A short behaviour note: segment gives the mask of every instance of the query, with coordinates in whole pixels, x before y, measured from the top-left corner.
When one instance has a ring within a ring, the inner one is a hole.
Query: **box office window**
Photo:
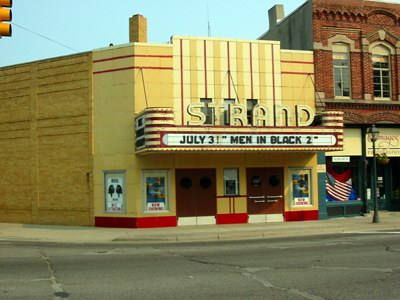
[[[289,170],[290,186],[290,193],[292,206],[297,206],[295,207],[304,206],[308,206],[312,205],[312,201],[311,170],[309,169],[301,169],[294,168]]]
[[[156,213],[167,212],[169,208],[169,171],[165,170],[147,170],[142,172],[142,197],[144,200],[144,212],[152,213]]]
[[[117,171],[115,172],[104,172],[104,180],[105,208],[105,212],[110,213],[125,213],[125,201],[126,197],[125,180],[125,171]]]
[[[239,195],[239,170],[234,168],[230,168],[228,169],[224,169],[224,195],[228,196]]]

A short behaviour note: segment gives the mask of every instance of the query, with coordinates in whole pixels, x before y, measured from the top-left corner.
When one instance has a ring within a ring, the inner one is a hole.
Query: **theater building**
[[[81,54],[2,68],[0,72],[5,79],[0,92],[1,112],[0,165],[0,222],[61,224],[137,228],[213,224],[318,220],[320,193],[324,191],[325,165],[316,154],[343,150],[343,113],[332,110],[321,112],[321,122],[315,126],[314,74],[313,53],[309,51],[282,50],[279,42],[272,41],[185,37],[173,36],[169,44],[152,44],[147,42],[145,17],[138,15],[131,18],[130,44],[108,47]]]
[[[395,210],[400,209],[400,77],[400,5],[390,1],[344,0],[333,1],[325,0],[309,0],[285,18],[282,4],[275,6],[269,12],[269,30],[259,38],[263,40],[279,40],[283,49],[309,50],[314,52],[317,113],[332,110],[344,112],[344,152],[326,153],[327,179],[327,203],[320,205],[320,218],[356,215],[369,211],[371,207],[372,144],[367,137],[367,131],[374,123],[381,133],[376,144],[378,154],[377,195],[380,209]],[[347,190],[343,193],[339,193],[333,187],[335,181]],[[387,156],[389,160],[381,160],[379,156]]]

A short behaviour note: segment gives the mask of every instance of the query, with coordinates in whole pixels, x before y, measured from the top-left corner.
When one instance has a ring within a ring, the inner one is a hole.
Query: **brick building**
[[[269,30],[259,38],[269,40],[280,40],[282,48],[291,49],[312,50],[314,54],[316,99],[319,113],[328,110],[338,110],[344,113],[345,130],[344,135],[344,150],[341,154],[335,153],[326,153],[327,174],[342,180],[345,184],[351,184],[352,189],[345,196],[339,197],[330,191],[327,183],[327,206],[320,205],[320,217],[355,214],[368,210],[370,206],[371,190],[371,166],[372,146],[366,135],[367,129],[374,123],[381,133],[376,144],[378,153],[387,155],[391,161],[386,165],[379,164],[377,177],[379,205],[381,209],[400,209],[400,48],[400,5],[390,1],[340,0],[335,1],[325,0],[309,0],[287,17],[284,16],[284,7],[278,4],[269,11]]]

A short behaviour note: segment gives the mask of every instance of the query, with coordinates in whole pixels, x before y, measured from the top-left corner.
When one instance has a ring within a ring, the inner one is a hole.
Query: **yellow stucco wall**
[[[185,125],[192,118],[187,112],[187,105],[205,97],[212,98],[215,102],[220,102],[227,98],[236,98],[240,101],[253,98],[268,106],[273,103],[287,106],[294,111],[294,106],[300,104],[315,107],[312,80],[313,72],[312,53],[299,51],[282,51],[277,42],[227,40],[208,38],[173,37],[170,45],[154,45],[137,43],[97,50],[93,52],[94,92],[93,109],[94,159],[94,201],[95,216],[141,217],[148,216],[176,216],[175,195],[175,169],[184,168],[215,168],[217,173],[217,209],[219,214],[227,213],[229,206],[228,199],[223,197],[223,168],[240,168],[240,195],[246,195],[246,167],[283,167],[285,171],[285,195],[288,200],[290,183],[288,172],[288,167],[304,167],[312,169],[312,206],[297,208],[293,208],[285,200],[285,210],[318,210],[317,189],[316,154],[304,152],[300,153],[281,152],[261,153],[204,153],[190,154],[172,153],[135,155],[135,135],[134,116],[148,107],[173,107],[176,125]],[[170,210],[166,214],[144,213],[144,204],[142,198],[142,170],[169,170],[169,187]],[[126,210],[122,214],[105,213],[104,171],[124,171],[127,190]],[[246,213],[246,196],[235,199],[237,213]]]

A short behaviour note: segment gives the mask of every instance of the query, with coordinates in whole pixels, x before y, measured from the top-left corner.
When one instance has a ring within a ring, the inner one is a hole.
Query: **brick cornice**
[[[330,109],[343,110],[349,109],[356,110],[378,110],[380,111],[385,110],[396,111],[400,111],[400,104],[397,100],[396,102],[392,101],[394,103],[387,102],[383,103],[379,103],[378,100],[373,103],[371,102],[366,103],[360,101],[364,101],[365,100],[361,100],[349,102],[338,102],[334,100],[328,101],[330,100],[325,100],[325,106]]]

